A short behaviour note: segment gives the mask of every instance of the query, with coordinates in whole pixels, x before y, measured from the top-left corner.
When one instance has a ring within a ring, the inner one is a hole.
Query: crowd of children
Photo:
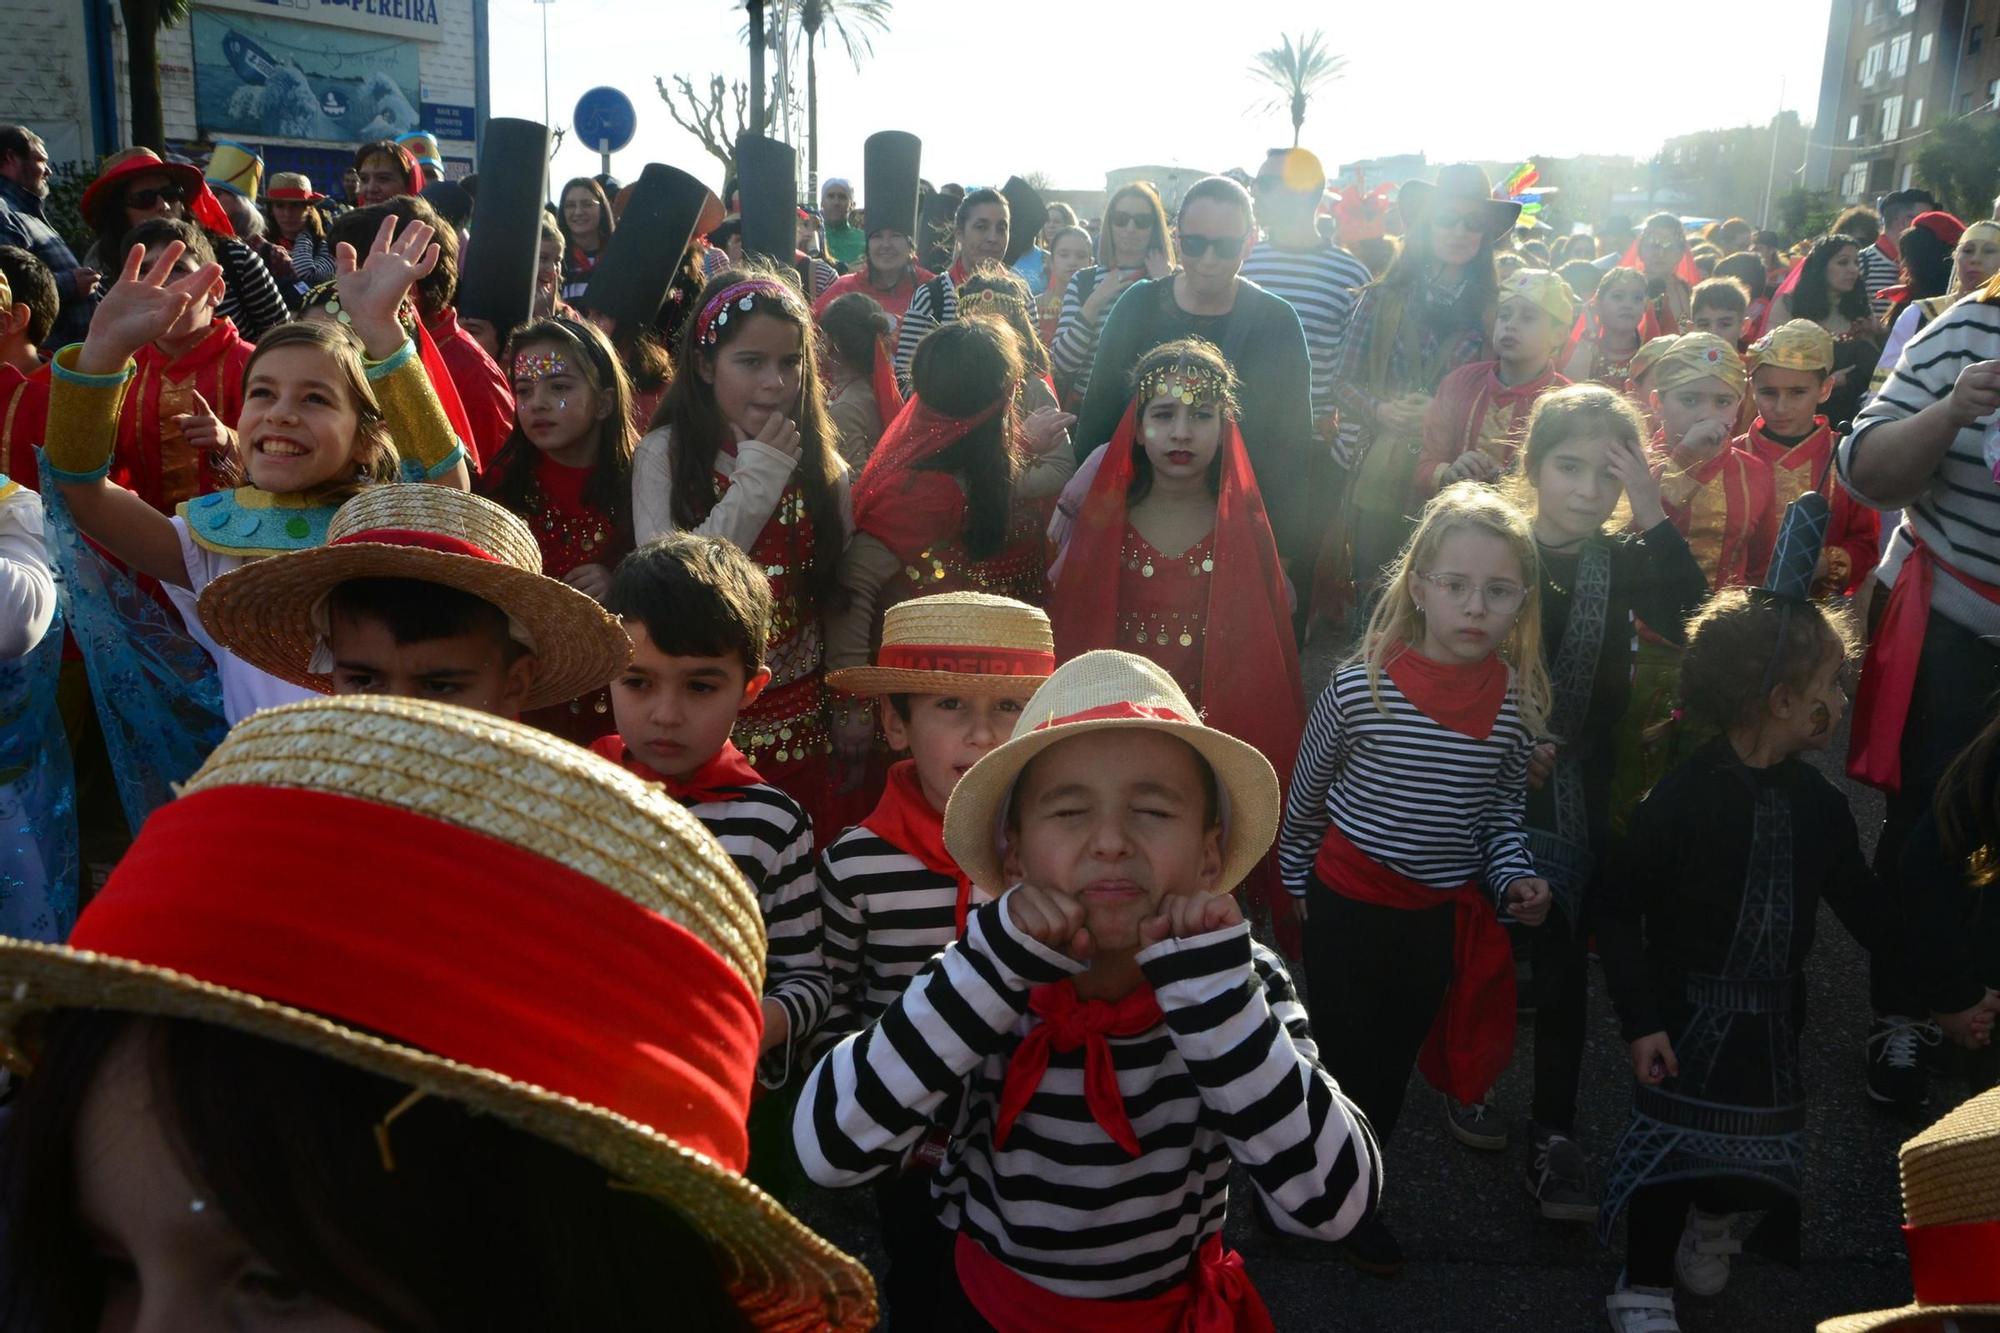
[[[0,1052],[26,1076],[0,1135],[0,1327],[58,1327],[169,1290],[168,1328],[293,1292],[375,1327],[644,1327],[670,1307],[692,1328],[1269,1329],[1272,1317],[1222,1231],[1236,1169],[1259,1224],[1387,1277],[1402,1268],[1393,1134],[1418,1071],[1462,1144],[1504,1150],[1514,1116],[1493,1094],[1516,1052],[1517,952],[1534,995],[1525,1185],[1542,1218],[1624,1231],[1625,1270],[1605,1309],[1619,1333],[1673,1333],[1676,1291],[1715,1296],[1745,1246],[1796,1260],[1808,1092],[1799,1081],[1799,1006],[1821,898],[1872,953],[1884,1059],[1930,1019],[1968,1050],[1991,1044],[2000,936],[1970,890],[1995,879],[1997,723],[1988,723],[1889,861],[1870,868],[1846,800],[1804,757],[1833,743],[1885,532],[1840,449],[1881,340],[1849,235],[1821,238],[1782,286],[1750,247],[1697,257],[1677,219],[1656,215],[1605,271],[1525,237],[1474,167],[1405,190],[1401,252],[1340,314],[1352,345],[1314,346],[1295,396],[1239,363],[1284,302],[1235,275],[1257,240],[1249,192],[1219,177],[1192,187],[1176,220],[1149,185],[1116,193],[1092,268],[1087,230],[1051,224],[1053,293],[1016,275],[1019,185],[963,194],[940,273],[877,248],[917,228],[915,138],[872,139],[854,278],[824,285],[803,252],[758,258],[760,182],[744,180],[744,260],[652,263],[673,328],[620,329],[591,292],[647,260],[597,180],[562,190],[560,295],[464,332],[454,296],[496,252],[395,191],[319,237],[327,276],[253,344],[222,314],[226,267],[202,226],[168,217],[125,228],[85,339],[43,357],[55,287],[1,249],[0,537]],[[1629,1050],[1632,1118],[1596,1173],[1578,1128],[1594,955]],[[809,1187],[871,1187],[886,1265],[875,1279],[783,1211]],[[191,1215],[258,1263],[207,1291],[172,1238]],[[132,843],[105,880],[78,830],[111,787]],[[1920,308],[1903,366],[2000,289],[1973,285],[1959,307]],[[1245,438],[1302,409],[1311,388],[1320,445]],[[1293,149],[1256,198],[1324,184]],[[1300,647],[1339,636],[1330,677],[1302,675]],[[1962,227],[1965,272],[1979,275],[1989,231]],[[132,1183],[161,1170],[179,1214]],[[1086,397],[1095,440],[1070,440]]]

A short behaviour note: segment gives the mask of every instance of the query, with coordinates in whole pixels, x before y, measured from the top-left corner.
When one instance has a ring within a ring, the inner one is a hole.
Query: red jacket
[[[492,462],[514,426],[515,406],[509,382],[494,359],[459,326],[455,310],[448,306],[435,316],[426,316],[424,322],[453,381],[474,438],[466,444],[473,457],[475,471],[483,472]]]

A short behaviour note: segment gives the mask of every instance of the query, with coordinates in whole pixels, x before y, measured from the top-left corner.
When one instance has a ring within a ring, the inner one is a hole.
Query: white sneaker
[[[1640,1286],[1626,1287],[1621,1275],[1620,1288],[1607,1297],[1606,1308],[1611,1328],[1617,1333],[1681,1333],[1675,1311],[1674,1294],[1671,1289]]]
[[[1681,1287],[1696,1296],[1713,1297],[1726,1287],[1731,1271],[1731,1256],[1741,1252],[1742,1246],[1732,1231],[1733,1215],[1707,1215],[1692,1207],[1677,1249],[1675,1263],[1677,1278]]]

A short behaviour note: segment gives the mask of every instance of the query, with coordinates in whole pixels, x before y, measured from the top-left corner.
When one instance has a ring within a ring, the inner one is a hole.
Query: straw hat
[[[541,573],[540,552],[531,531],[518,517],[490,501],[450,488],[415,482],[371,486],[340,507],[330,521],[326,545],[255,561],[218,578],[205,589],[198,603],[202,623],[216,640],[246,662],[279,678],[322,692],[332,692],[329,676],[312,668],[323,634],[323,601],[337,584],[360,578],[404,578],[439,584],[474,595],[500,609],[524,635],[537,659],[535,681],[523,708],[530,710],[561,703],[604,685],[630,661],[631,643],[619,622],[587,595]]]
[[[947,849],[972,882],[994,890],[1004,886],[1001,850],[1005,837],[1004,821],[1016,782],[1029,761],[1056,742],[1112,728],[1156,730],[1185,741],[1210,765],[1217,781],[1223,828],[1223,867],[1217,886],[1226,893],[1239,885],[1268,850],[1276,834],[1280,810],[1279,784],[1271,764],[1257,748],[1202,724],[1189,701],[1165,669],[1142,657],[1112,649],[1083,653],[1060,666],[1030,698],[1010,740],[987,753],[957,782],[947,807],[944,833]]]
[[[885,614],[881,644],[875,665],[841,669],[828,674],[829,685],[852,694],[1020,694],[1040,686],[1055,668],[1051,621],[1042,610],[1013,599],[974,592],[956,592],[912,599],[895,605]]]
[[[870,1275],[742,1177],[758,1040],[766,939],[755,895],[711,836],[665,793],[574,746],[530,728],[432,701],[349,697],[258,712],[235,728],[172,802],[155,812],[107,884],[82,915],[67,947],[0,938],[0,1054],[31,1067],[44,1014],[80,1006],[210,1022],[301,1048],[503,1121],[602,1165],[617,1184],[663,1199],[709,1241],[733,1297],[757,1328],[867,1329],[877,1313]],[[218,839],[229,845],[229,874],[218,873]]]
[[[1900,1154],[1901,1181],[1907,1223],[1904,1230],[1916,1300],[1901,1308],[1832,1318],[1817,1325],[1819,1333],[1870,1333],[1912,1320],[1953,1318],[1971,1315],[2000,1316],[2000,1089],[1972,1098],[1903,1144]]]
[[[298,202],[310,204],[326,202],[327,196],[314,190],[310,178],[305,173],[289,172],[278,172],[271,176],[265,198],[273,202]]]
[[[264,165],[262,157],[249,147],[230,141],[217,141],[204,174],[207,182],[212,188],[253,200],[258,197]]]

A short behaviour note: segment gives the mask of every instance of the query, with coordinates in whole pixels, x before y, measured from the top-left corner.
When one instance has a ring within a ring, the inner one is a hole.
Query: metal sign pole
[[[609,139],[598,143],[601,159],[601,175],[610,175],[611,148]]]

